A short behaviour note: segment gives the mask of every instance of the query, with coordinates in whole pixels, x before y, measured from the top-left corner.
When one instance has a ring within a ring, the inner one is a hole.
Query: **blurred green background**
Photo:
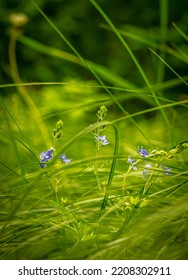
[[[138,86],[142,86],[143,81],[137,70],[132,62],[130,57],[112,32],[106,30],[106,26],[104,21],[89,0],[73,0],[69,1],[61,0],[40,0],[36,1],[43,11],[44,11],[84,58],[106,66],[115,72]],[[175,22],[186,34],[188,30],[188,21],[187,0],[154,1],[146,0],[141,1],[121,0],[114,1],[110,0],[97,1],[115,25],[123,32],[136,36],[140,36],[159,44],[165,44],[173,49],[177,46],[187,53],[187,45],[185,41],[172,26],[172,22]],[[11,80],[7,72],[8,56],[7,52],[9,39],[8,30],[10,27],[9,17],[11,13],[20,12],[28,16],[28,22],[24,27],[24,35],[49,46],[70,52],[69,48],[59,37],[39,13],[30,1],[2,0],[0,4],[0,25],[1,43],[0,47],[1,59],[1,84]],[[89,73],[64,61],[46,56],[26,47],[19,42],[17,49],[17,55],[19,63],[20,75],[24,81],[60,81],[67,78],[86,79],[94,78]],[[128,36],[127,41],[141,64],[145,66],[145,70],[151,81],[156,82],[157,76],[154,67],[151,63],[151,55],[145,44],[134,40]],[[181,75],[185,75],[187,65],[175,57],[168,55],[168,62]],[[167,20],[165,28],[161,28],[161,7],[167,2]],[[174,78],[174,75],[169,71],[165,71],[165,79]]]

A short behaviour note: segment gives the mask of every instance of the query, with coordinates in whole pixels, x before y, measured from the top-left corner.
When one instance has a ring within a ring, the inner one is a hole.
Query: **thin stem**
[[[27,106],[30,112],[32,112],[32,116],[35,121],[35,122],[38,127],[41,134],[43,138],[43,142],[44,141],[48,147],[49,142],[49,139],[48,132],[44,123],[41,117],[40,113],[32,99],[24,86],[19,86],[20,83],[22,82],[20,77],[18,68],[17,63],[16,55],[17,35],[12,31],[11,36],[10,34],[9,49],[9,57],[11,73],[13,81],[17,84],[18,84],[18,90],[19,93],[22,98]]]

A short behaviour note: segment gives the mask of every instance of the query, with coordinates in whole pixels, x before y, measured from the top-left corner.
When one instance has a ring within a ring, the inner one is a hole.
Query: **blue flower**
[[[134,159],[130,156],[128,156],[128,164],[129,162],[133,170],[138,170],[136,163],[136,160]]]
[[[63,161],[66,165],[72,161],[72,159],[67,159],[65,154],[61,154],[63,155],[60,155],[60,159],[64,160]]]
[[[165,167],[165,166],[161,164],[161,166],[165,172],[165,173],[167,176],[171,176],[171,173],[170,173],[172,169],[172,168]]]
[[[149,156],[149,153],[147,152],[148,151],[142,148],[138,148],[138,152],[142,158],[145,158]]]
[[[96,141],[100,143],[105,146],[106,145],[110,144],[111,143],[107,140],[105,135],[103,136],[98,135],[100,136],[97,137],[95,136]]]
[[[51,159],[52,159],[53,155],[53,150],[55,149],[51,148],[49,150],[45,151],[40,154],[41,163],[45,163]]]

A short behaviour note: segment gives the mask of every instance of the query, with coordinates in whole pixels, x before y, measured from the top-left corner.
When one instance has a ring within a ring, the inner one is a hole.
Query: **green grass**
[[[186,94],[188,77],[179,74],[173,65],[168,62],[169,56],[185,64],[187,63],[187,56],[179,48],[173,49],[165,44],[168,32],[168,1],[160,1],[160,26],[161,42],[156,38],[143,37],[139,35],[140,29],[136,26],[134,33],[119,30],[96,1],[90,0],[93,8],[97,10],[105,22],[102,26],[108,32],[112,32],[131,60],[129,67],[134,67],[141,78],[138,84],[122,77],[109,67],[84,58],[62,32],[40,8],[34,0],[30,1],[46,21],[46,25],[54,29],[54,35],[65,42],[70,49],[70,53],[16,33],[12,33],[9,46],[10,76],[14,82],[1,85],[1,132],[0,136],[1,146],[1,183],[0,259],[187,259],[188,225],[187,157],[188,151],[187,118],[188,119]],[[67,61],[72,68],[77,67],[84,68],[90,78],[73,78],[55,82],[23,82],[19,73],[19,62],[16,58],[18,41],[22,47],[52,58]],[[46,168],[40,168],[40,153],[49,149],[54,147],[53,158],[46,163]],[[131,47],[132,43],[140,45],[144,55],[147,51],[147,63],[140,63]],[[53,132],[59,119],[63,121],[62,136],[58,138]],[[101,146],[94,138],[104,134],[111,144]],[[64,153],[73,160],[67,165],[60,161],[59,156]],[[173,24],[175,31],[186,40],[187,36],[177,25]],[[138,147],[143,147],[150,155],[144,158],[138,153]],[[166,71],[172,72],[175,78],[165,79]],[[133,164],[128,163],[128,156],[134,160]],[[163,167],[169,168],[168,173]],[[168,94],[172,90],[174,94]]]

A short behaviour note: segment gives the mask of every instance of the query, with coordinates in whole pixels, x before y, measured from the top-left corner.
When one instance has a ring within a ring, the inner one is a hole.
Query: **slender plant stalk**
[[[12,76],[13,79],[16,84],[18,84],[18,91],[20,95],[24,101],[27,105],[27,106],[31,113],[32,111],[32,116],[35,121],[35,122],[38,127],[44,142],[48,148],[49,142],[49,134],[44,123],[40,113],[32,99],[24,86],[19,86],[22,82],[19,74],[16,57],[16,49],[17,37],[13,32],[10,37],[9,48],[9,55],[10,65]]]

